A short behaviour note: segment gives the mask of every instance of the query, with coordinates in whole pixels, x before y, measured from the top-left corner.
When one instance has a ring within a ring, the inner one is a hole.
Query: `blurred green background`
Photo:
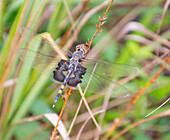
[[[59,45],[73,51],[76,44],[84,43],[89,39],[91,39],[96,29],[95,25],[99,23],[98,16],[102,17],[105,10],[109,3],[105,4],[103,0],[76,0],[66,1],[72,16],[73,22],[71,22],[66,6],[62,0],[8,0],[0,0],[0,103],[1,107],[0,122],[0,139],[10,139],[14,140],[23,139],[39,139],[44,140],[49,138],[54,127],[47,118],[35,120],[34,119],[31,117],[47,113],[55,113],[59,114],[61,110],[64,101],[61,99],[57,102],[56,107],[52,110],[53,101],[57,92],[56,88],[56,84],[46,77],[40,74],[32,68],[27,68],[25,63],[20,63],[20,60],[15,53],[16,49],[21,48],[20,37],[18,30],[19,27],[25,26],[34,30],[38,33],[48,32]],[[120,0],[113,3],[107,15],[107,21],[102,27],[102,32],[94,39],[89,56],[111,62],[134,65],[139,68],[141,72],[138,76],[127,82],[123,79],[120,83],[126,86],[134,96],[140,89],[144,87],[147,83],[165,62],[159,58],[169,52],[170,44],[168,41],[170,38],[170,9],[167,10],[162,21],[161,18],[166,1],[157,0],[145,1]],[[160,75],[155,83],[150,85],[146,91],[135,104],[131,111],[127,115],[113,134],[113,136],[121,130],[134,122],[138,121],[158,106],[169,97],[170,89],[170,65],[168,65]],[[123,140],[125,139],[146,140],[157,139],[166,140],[170,139],[170,117],[164,117],[147,122],[132,129],[119,138]],[[101,138],[107,132],[112,125],[115,119],[121,115],[128,103],[128,99],[110,99],[103,119],[101,114],[94,116],[102,128]],[[73,91],[67,103],[62,119],[66,129],[69,129],[81,97],[78,91]],[[89,117],[86,107],[83,104],[81,108],[70,135],[70,139],[74,139],[85,120]],[[93,94],[87,92],[86,97],[90,107],[94,113],[101,110],[106,96],[100,96]],[[85,139],[94,139],[96,130],[94,123],[89,121],[80,136]],[[75,27],[68,37],[63,39],[65,34],[70,28],[74,21]],[[167,104],[152,115],[157,114],[165,111],[169,109],[169,102]],[[74,38],[73,33],[76,28],[80,26],[77,38]],[[24,118],[32,118],[29,122],[19,122]],[[97,7],[101,7],[91,15],[91,9]],[[88,19],[84,21],[82,20],[86,15]],[[90,13],[89,18],[86,13]],[[160,34],[156,36],[156,33]]]

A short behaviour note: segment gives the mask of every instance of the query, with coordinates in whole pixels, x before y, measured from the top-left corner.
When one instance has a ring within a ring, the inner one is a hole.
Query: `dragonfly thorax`
[[[75,51],[73,54],[71,59],[70,60],[70,61],[79,62],[80,62],[80,60],[84,58],[84,55],[82,51]]]

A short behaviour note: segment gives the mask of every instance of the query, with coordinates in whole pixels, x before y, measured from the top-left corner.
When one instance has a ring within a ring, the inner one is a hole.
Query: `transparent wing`
[[[87,91],[90,92],[94,93],[105,94],[107,91],[110,92],[111,97],[115,97],[122,98],[129,97],[130,95],[130,91],[129,93],[128,89],[121,85],[117,83],[112,80],[107,79],[98,75],[94,72],[93,76],[92,77],[89,85]],[[87,70],[86,74],[83,77],[82,83],[80,85],[83,91],[85,90],[88,82],[89,82],[92,72],[92,71]]]
[[[89,59],[89,58],[84,60],[82,65],[85,67],[86,67],[87,71],[85,75],[83,77],[82,83],[80,84],[83,90],[84,89],[85,89],[94,68],[95,66],[95,70],[87,91],[94,93],[99,93],[103,94],[106,92],[104,91],[109,91],[111,93],[111,97],[129,97],[130,95],[130,93],[127,88],[119,84],[114,81],[113,80],[114,77],[123,77],[139,73],[139,69],[134,66],[124,64],[110,63],[105,61],[94,59]]]
[[[72,55],[73,54],[69,51],[57,46],[54,42],[51,41],[51,42],[47,40],[43,37],[30,29],[26,27],[22,27],[20,28],[21,40],[21,49],[19,49],[17,50],[17,54],[24,63],[28,64],[28,67],[31,66],[37,71],[50,78],[52,81],[57,82],[57,81],[53,79],[53,72],[58,65],[58,63],[61,59],[61,57],[63,58],[67,58],[66,56]]]
[[[18,55],[23,62],[27,64],[29,65],[27,66],[32,66],[35,70],[51,79],[53,81],[58,83],[58,81],[56,81],[53,77],[53,72],[58,66],[58,62],[61,60],[56,58],[57,57],[47,56],[45,55],[35,51],[23,48],[17,51]]]
[[[42,54],[49,56],[57,57],[55,56],[58,55],[61,57],[66,57],[66,56],[70,57],[72,56],[72,52],[68,51],[70,50],[64,49],[65,48],[59,46],[53,41],[51,37],[48,37],[49,40],[46,39],[45,36],[38,34],[29,28],[27,27],[20,27],[19,29],[19,33],[20,33],[22,38],[21,39],[25,45],[21,48],[25,48],[28,47],[31,41],[35,41],[40,43],[41,44],[39,50],[35,50],[34,46],[33,48],[32,46],[31,50],[37,51]]]
[[[129,65],[124,64],[110,63],[105,61],[94,59],[85,59],[83,62],[84,68],[85,66],[88,70],[92,71],[95,65],[97,64],[97,66],[95,72],[98,76],[100,76],[111,79],[114,77],[123,77],[139,73],[139,69],[137,67]]]

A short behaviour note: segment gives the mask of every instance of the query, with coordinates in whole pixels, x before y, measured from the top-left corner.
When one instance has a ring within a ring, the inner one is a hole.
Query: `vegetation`
[[[117,82],[128,88],[131,93],[131,98],[109,98],[109,91],[106,90],[104,95],[97,94],[93,94],[87,91],[84,98],[82,93],[78,90],[71,91],[71,94],[68,99],[61,118],[62,123],[59,123],[54,139],[60,138],[81,139],[129,139],[146,140],[157,139],[166,140],[170,139],[170,117],[169,102],[150,116],[145,118],[145,116],[164,102],[169,100],[170,86],[169,87],[170,76],[169,54],[170,44],[169,40],[170,38],[170,18],[169,1],[154,0],[148,1],[143,1],[139,0],[135,1],[130,0],[128,1],[123,0],[121,1],[114,1],[107,14],[106,23],[101,27],[102,31],[95,38],[88,56],[110,62],[133,65],[139,68],[140,73],[132,76],[117,79]],[[42,139],[40,140],[50,139],[63,105],[65,101],[60,98],[53,110],[52,106],[55,96],[58,91],[57,84],[28,66],[28,63],[22,63],[19,58],[16,50],[23,47],[23,38],[27,39],[24,35],[19,33],[19,27],[26,26],[41,34],[48,40],[55,40],[58,45],[67,49],[74,51],[76,44],[84,43],[91,39],[96,30],[96,26],[99,22],[98,16],[102,17],[110,1],[100,0],[86,0],[82,1],[74,0],[70,1],[50,0],[19,0],[15,1],[9,0],[1,0],[0,3],[0,107],[0,139],[5,140],[14,139],[12,140],[25,139],[33,140]],[[35,42],[34,46],[41,46]],[[67,88],[64,93],[68,93]]]

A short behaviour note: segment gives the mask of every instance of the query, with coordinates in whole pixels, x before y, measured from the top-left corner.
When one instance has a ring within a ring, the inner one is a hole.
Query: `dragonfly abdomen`
[[[54,109],[55,105],[59,99],[66,85],[66,83],[64,81],[60,88],[54,100],[53,107]]]
[[[55,105],[59,99],[67,83],[69,79],[73,73],[74,71],[74,67],[70,67],[69,70],[68,70],[64,80],[56,96],[54,100],[53,107],[54,109]]]

